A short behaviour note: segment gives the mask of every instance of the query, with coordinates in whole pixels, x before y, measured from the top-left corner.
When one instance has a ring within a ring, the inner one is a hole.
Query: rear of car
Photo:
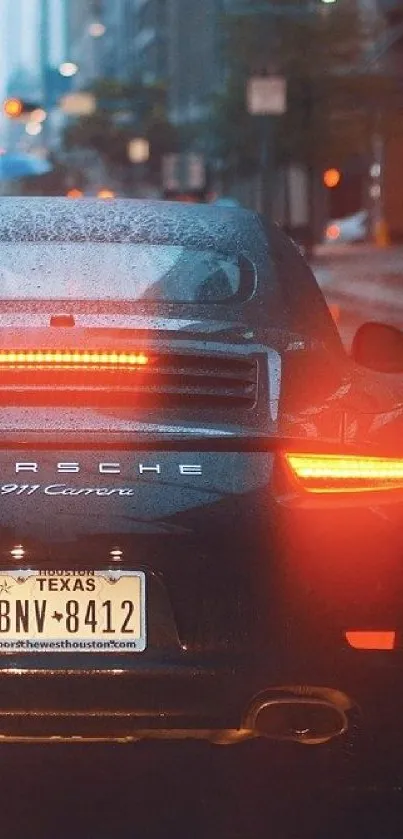
[[[349,363],[319,290],[296,249],[274,228],[268,240],[257,217],[247,211],[139,202],[83,203],[6,200],[0,223],[1,502],[0,507],[0,736],[4,739],[88,739],[199,738],[231,744],[258,736],[320,744],[345,734],[361,705],[375,726],[400,712],[397,697],[401,611],[401,462],[397,459],[402,423],[393,388],[366,376]]]
[[[349,216],[344,217],[340,219],[333,219],[328,222],[325,232],[325,244],[346,244],[361,243],[367,241],[369,237],[369,214],[367,210],[361,210]]]

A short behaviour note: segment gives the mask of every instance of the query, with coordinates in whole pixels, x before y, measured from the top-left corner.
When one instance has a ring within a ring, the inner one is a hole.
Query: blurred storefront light
[[[38,108],[33,111],[30,116],[30,121],[34,123],[41,123],[45,121],[47,117],[47,112],[42,108]]]
[[[112,190],[107,188],[103,188],[99,190],[97,194],[97,198],[104,199],[112,199],[116,197],[116,193]]]
[[[89,25],[88,31],[91,37],[95,38],[99,38],[104,35],[106,31],[106,27],[103,23],[98,21],[94,21]]]
[[[127,150],[128,157],[131,163],[144,163],[148,161],[150,156],[150,145],[147,139],[143,138],[134,138],[128,143]]]
[[[72,199],[78,199],[83,198],[84,193],[80,189],[76,188],[73,188],[67,191],[66,197]]]
[[[60,99],[60,108],[63,113],[70,116],[88,116],[92,114],[96,111],[97,101],[94,95],[88,92],[77,92],[67,94]]]
[[[76,75],[79,69],[78,65],[76,63],[67,61],[60,64],[59,69],[60,74],[67,79]]]
[[[30,122],[26,125],[25,129],[26,133],[31,136],[36,136],[40,135],[43,129],[41,123],[35,122]]]

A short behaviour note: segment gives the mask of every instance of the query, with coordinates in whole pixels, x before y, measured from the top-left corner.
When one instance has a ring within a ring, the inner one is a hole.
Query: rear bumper
[[[366,654],[344,651],[325,661],[311,649],[306,657],[293,657],[270,674],[266,662],[245,663],[234,662],[232,669],[229,659],[206,666],[166,664],[157,666],[144,662],[132,670],[57,670],[3,669],[0,673],[0,741],[35,741],[72,740],[133,742],[142,739],[204,739],[214,743],[231,744],[262,735],[251,723],[251,712],[257,702],[276,699],[320,700],[336,708],[372,739],[375,748],[395,749],[403,739],[403,668],[402,653]],[[293,739],[279,736],[270,739]],[[338,739],[337,735],[323,740]]]
[[[183,667],[171,664],[152,668],[148,665],[139,666],[135,672],[118,669],[110,670],[51,670],[7,669],[0,673],[0,740],[15,739],[68,739],[135,740],[146,737],[165,737],[202,736],[203,731],[206,739],[214,739],[208,732],[224,729],[239,729],[242,715],[240,711],[245,697],[239,677],[211,668]]]
[[[178,491],[173,510],[165,510],[171,529],[168,535],[132,532],[131,507],[119,507],[110,524],[97,514],[87,520],[78,506],[70,508],[66,526],[82,527],[86,537],[75,531],[77,542],[33,543],[35,568],[71,568],[73,552],[76,567],[85,567],[89,555],[98,557],[99,566],[108,567],[106,556],[117,543],[125,555],[125,566],[147,572],[148,646],[145,653],[107,657],[77,654],[3,655],[0,659],[0,739],[83,739],[134,740],[149,736],[202,737],[218,742],[233,742],[254,735],[246,723],[256,696],[286,689],[291,695],[319,697],[342,704],[344,710],[360,708],[364,726],[382,740],[396,740],[403,725],[400,703],[403,685],[400,651],[381,654],[359,652],[349,649],[343,634],[350,629],[401,629],[402,562],[401,507],[379,514],[366,508],[336,506],[289,508],[270,501],[271,461],[261,453],[220,462],[223,489],[204,487],[202,503],[195,490]],[[150,496],[138,496],[142,515],[153,506],[157,491],[168,506],[174,494],[169,480],[160,487],[151,482],[144,485]],[[57,507],[34,519],[39,528],[59,523]],[[33,510],[17,506],[19,535],[23,542],[25,519]],[[116,535],[118,515],[128,514],[127,533]],[[218,480],[215,460],[212,456],[205,467]],[[234,482],[237,475],[239,493],[234,495]],[[179,500],[187,507],[178,514]]]

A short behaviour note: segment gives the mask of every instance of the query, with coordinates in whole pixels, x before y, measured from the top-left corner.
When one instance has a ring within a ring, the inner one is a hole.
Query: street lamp
[[[273,75],[251,77],[248,81],[247,88],[247,107],[249,114],[260,117],[261,123],[261,155],[260,159],[261,179],[261,211],[266,220],[270,219],[272,214],[275,170],[275,136],[274,131],[275,125],[274,120],[276,116],[284,115],[287,109],[287,85],[285,77]]]

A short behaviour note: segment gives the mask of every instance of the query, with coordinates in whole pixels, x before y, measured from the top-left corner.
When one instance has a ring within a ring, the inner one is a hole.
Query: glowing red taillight
[[[294,477],[304,490],[313,493],[338,493],[372,491],[394,489],[403,489],[403,458],[375,457],[362,456],[288,453],[285,456],[286,462]]]
[[[379,630],[361,631],[351,631],[346,631],[345,636],[348,643],[353,649],[368,650],[394,650],[396,643],[396,630],[386,631]]]
[[[0,366],[13,367],[50,367],[77,368],[81,367],[90,368],[98,367],[117,368],[136,368],[146,366],[149,362],[148,356],[142,352],[138,353],[129,352],[66,350],[45,350],[14,350],[10,351],[0,350]]]

